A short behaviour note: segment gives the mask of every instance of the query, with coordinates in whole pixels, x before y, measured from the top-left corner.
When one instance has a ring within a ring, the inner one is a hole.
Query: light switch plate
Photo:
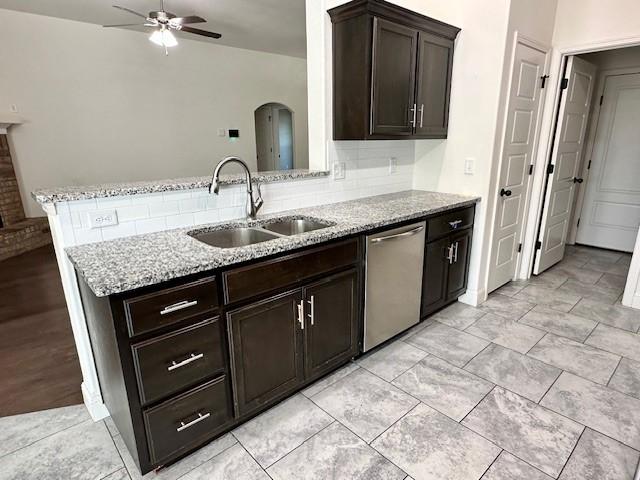
[[[475,171],[475,158],[469,157],[471,158],[466,158],[464,164],[464,174],[467,175],[474,175]]]
[[[344,162],[334,162],[333,165],[333,176],[334,180],[345,179],[346,173],[346,163]]]
[[[118,223],[117,213],[116,210],[104,210],[102,211],[96,211],[88,213],[89,223],[91,229],[101,228],[103,227],[117,225]]]
[[[219,137],[225,137],[226,135],[226,129],[221,128],[219,129],[218,129],[217,133]]]
[[[397,172],[397,158],[395,157],[390,157],[389,160],[389,173],[392,174]]]

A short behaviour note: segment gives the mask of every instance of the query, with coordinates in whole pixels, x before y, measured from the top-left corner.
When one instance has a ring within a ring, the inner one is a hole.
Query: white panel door
[[[576,189],[576,179],[584,146],[585,134],[595,80],[596,66],[572,55],[568,60],[566,72],[567,87],[562,96],[558,117],[551,161],[553,172],[549,174],[538,241],[539,246],[534,266],[534,273],[539,274],[563,259],[569,226],[569,219]]]
[[[602,105],[598,124],[582,213],[576,239],[578,243],[629,252],[633,251],[640,222],[640,74],[606,76]]]
[[[492,291],[513,279],[517,269],[518,248],[522,231],[524,211],[528,192],[529,170],[533,160],[542,95],[542,81],[547,53],[519,42],[516,47],[507,114],[507,119],[499,182],[500,196],[497,202],[491,251],[488,289]]]

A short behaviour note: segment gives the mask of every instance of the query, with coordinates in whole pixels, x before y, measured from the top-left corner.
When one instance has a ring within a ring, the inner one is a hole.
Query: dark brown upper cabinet
[[[355,0],[328,11],[333,24],[333,140],[344,140],[446,138],[447,133],[454,41],[460,29],[381,0]]]

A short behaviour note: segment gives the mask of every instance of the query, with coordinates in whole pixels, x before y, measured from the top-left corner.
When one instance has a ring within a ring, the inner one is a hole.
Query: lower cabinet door
[[[449,241],[452,246],[452,251],[453,257],[452,262],[449,266],[449,271],[447,285],[447,299],[451,301],[456,299],[466,291],[467,283],[469,260],[471,241],[471,229],[456,234],[449,237]]]
[[[304,307],[305,327],[304,331],[305,351],[305,378],[309,380],[321,376],[357,354],[358,346],[358,313],[357,274],[356,270],[349,271],[331,276],[321,280],[304,288]]]
[[[231,342],[233,382],[237,415],[242,416],[258,409],[298,387],[304,381],[303,360],[302,327],[298,317],[298,309],[302,301],[301,290],[281,294],[227,313],[227,323]]]
[[[421,313],[422,318],[428,315],[441,307],[446,303],[447,297],[447,272],[449,265],[447,258],[447,253],[450,245],[448,237],[443,239],[427,243],[425,251],[423,279],[423,289]]]

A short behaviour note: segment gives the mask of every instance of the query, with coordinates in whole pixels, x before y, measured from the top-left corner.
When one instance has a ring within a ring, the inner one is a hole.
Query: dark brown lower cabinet
[[[227,323],[231,342],[230,349],[232,356],[232,372],[235,390],[234,394],[238,417],[248,414],[260,408],[271,400],[284,395],[297,387],[304,381],[302,336],[298,320],[298,309],[302,301],[301,289],[290,291],[227,313]]]
[[[303,294],[307,310],[305,311],[306,321],[304,333],[305,345],[305,380],[315,379],[323,375],[357,354],[358,337],[357,318],[358,305],[357,298],[357,274],[355,269],[329,277],[303,288]]]
[[[307,381],[323,375],[357,354],[358,342],[358,331],[357,270],[351,269],[289,292],[272,297],[231,311],[227,313],[227,323],[231,340],[232,366],[237,414],[241,417],[256,411],[299,387]]]
[[[428,221],[428,240],[425,247],[421,319],[449,304],[466,292],[471,246],[474,207],[464,209],[434,217]],[[458,231],[460,224],[464,227]]]

